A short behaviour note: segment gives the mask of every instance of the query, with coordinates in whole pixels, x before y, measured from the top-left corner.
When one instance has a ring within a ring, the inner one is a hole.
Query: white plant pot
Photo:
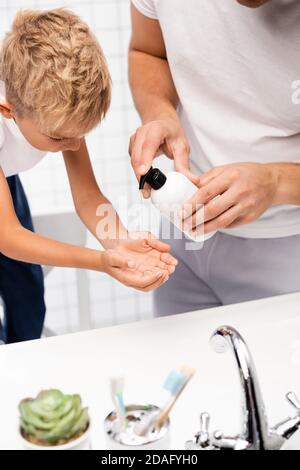
[[[78,438],[67,443],[62,445],[52,446],[41,446],[31,443],[24,438],[21,433],[19,428],[18,431],[24,450],[62,450],[91,450],[90,443],[90,424],[85,433]]]

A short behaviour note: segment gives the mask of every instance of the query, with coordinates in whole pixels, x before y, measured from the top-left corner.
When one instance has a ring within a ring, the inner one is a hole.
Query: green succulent
[[[19,405],[20,417],[20,425],[22,433],[25,437],[33,440],[44,445],[50,446],[69,441],[84,433],[89,425],[89,418],[87,408],[83,408],[81,404],[81,397],[78,395],[65,395],[59,390],[52,389],[40,392],[35,399],[29,398],[22,400]]]

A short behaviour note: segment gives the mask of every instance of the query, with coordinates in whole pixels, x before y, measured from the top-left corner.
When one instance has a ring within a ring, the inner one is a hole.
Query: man
[[[155,294],[155,315],[166,315],[298,291],[300,286],[300,108],[293,96],[300,77],[300,2],[296,0],[186,0],[132,0],[132,36],[129,55],[130,81],[134,99],[143,123],[131,139],[130,148],[132,163],[137,178],[146,173],[156,156],[162,153],[174,160],[175,169],[187,175],[200,188],[181,210],[186,230],[204,230],[197,226],[196,208],[204,204],[205,234],[217,230],[217,234],[206,242],[200,251],[184,251],[185,240],[172,241],[174,254],[181,262],[173,278]],[[147,187],[145,195],[150,195]]]

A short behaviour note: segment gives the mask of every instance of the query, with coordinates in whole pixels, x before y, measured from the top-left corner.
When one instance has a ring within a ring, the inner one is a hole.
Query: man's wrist
[[[179,117],[176,109],[171,103],[166,105],[154,107],[152,106],[150,110],[149,109],[142,114],[142,121],[144,125],[154,121],[167,120],[173,120],[177,122],[179,122]]]
[[[275,193],[273,203],[273,205],[283,205],[287,204],[298,205],[300,204],[300,193],[299,189],[300,171],[300,165],[296,163],[275,163],[267,165],[270,169],[271,167],[272,176],[274,180],[275,188]]]
[[[270,164],[266,164],[265,167],[269,172],[269,174],[271,182],[271,186],[274,188],[273,193],[274,193],[272,205],[276,205],[280,204],[281,192],[281,178],[280,169],[278,165],[279,164],[272,163]]]

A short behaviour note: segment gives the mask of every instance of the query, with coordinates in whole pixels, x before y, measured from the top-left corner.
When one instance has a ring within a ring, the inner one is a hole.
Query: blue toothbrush
[[[165,422],[168,418],[170,413],[179,397],[194,374],[195,370],[188,367],[184,367],[180,370],[175,369],[170,372],[165,381],[163,387],[168,393],[169,397],[158,413],[157,412],[153,413],[149,416],[142,422],[137,424],[134,431],[137,435],[144,436],[155,429],[155,430],[159,431]]]

